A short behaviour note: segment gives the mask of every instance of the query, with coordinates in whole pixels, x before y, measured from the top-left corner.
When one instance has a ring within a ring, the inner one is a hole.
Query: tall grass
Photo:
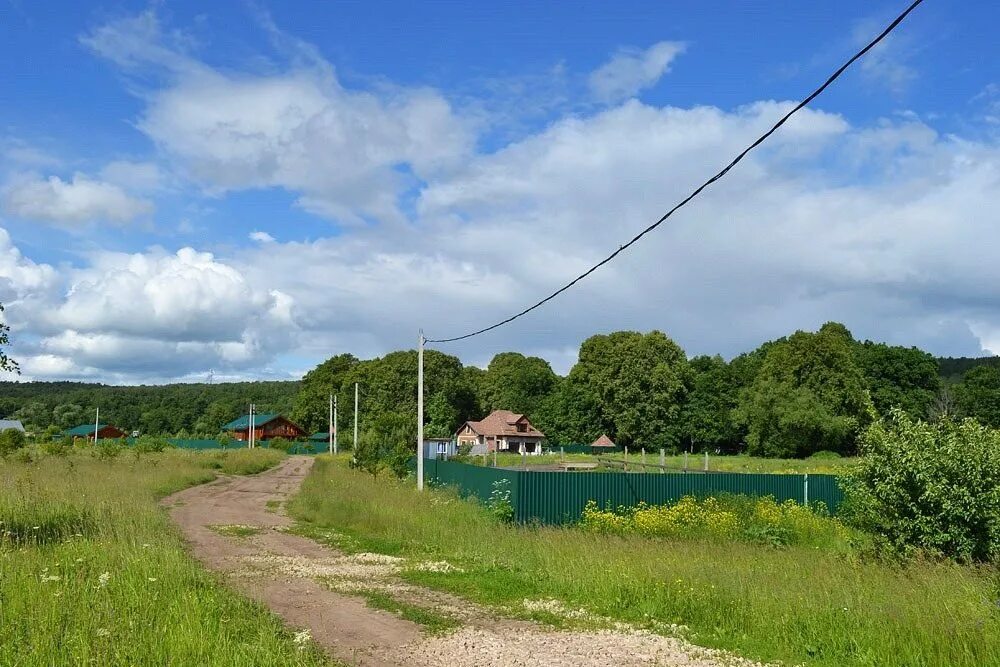
[[[186,554],[179,536],[155,501],[163,495],[213,478],[216,471],[228,473],[259,472],[281,459],[281,453],[260,450],[204,453],[174,451],[136,456],[126,452],[106,461],[87,454],[39,457],[32,463],[0,462],[0,665],[311,665],[328,664],[311,648],[299,649],[274,615],[225,588]]]
[[[902,567],[856,560],[815,548],[795,547],[776,548],[722,540],[669,539],[594,534],[573,528],[507,526],[494,521],[483,508],[440,490],[419,494],[408,484],[378,480],[321,458],[289,508],[298,519],[348,534],[363,548],[401,555],[448,560],[463,571],[407,573],[411,580],[451,591],[488,604],[520,605],[524,598],[556,598],[595,613],[642,625],[655,626],[655,621],[688,625],[696,643],[733,650],[751,658],[828,666],[861,665],[976,667],[1000,664],[1000,587],[996,570],[967,568],[945,563],[916,563]]]

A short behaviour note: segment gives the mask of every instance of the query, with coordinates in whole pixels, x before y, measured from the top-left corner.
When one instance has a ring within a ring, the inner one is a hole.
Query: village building
[[[457,455],[457,446],[455,442],[452,438],[425,438],[424,443],[424,451],[423,456],[427,459],[436,459],[440,458],[447,459]]]
[[[97,439],[101,440],[108,439],[120,439],[126,437],[126,433],[113,425],[105,424],[97,424],[91,423],[77,426],[64,432],[64,435],[74,439],[81,438],[89,440],[94,440],[96,426],[96,431]]]
[[[0,432],[8,430],[16,430],[24,433],[25,430],[22,424],[19,420],[14,420],[0,419]]]
[[[544,434],[534,427],[525,415],[505,410],[496,410],[480,421],[466,421],[455,434],[456,446],[471,445],[473,453],[498,452],[520,453],[522,446],[526,454],[540,454]]]
[[[277,438],[292,440],[304,438],[308,435],[305,430],[282,415],[277,413],[262,413],[253,415],[254,440],[259,442]],[[235,441],[249,441],[250,421],[250,414],[242,416],[223,426],[222,431],[228,433]]]
[[[616,444],[605,434],[603,434],[593,442],[590,445],[592,453],[596,454],[616,449]]]

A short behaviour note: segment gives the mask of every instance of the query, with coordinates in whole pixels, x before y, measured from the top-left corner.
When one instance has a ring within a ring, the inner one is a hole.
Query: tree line
[[[820,450],[854,454],[859,432],[879,416],[896,407],[921,420],[970,416],[989,426],[1000,427],[1000,368],[993,359],[937,359],[920,349],[856,340],[842,324],[828,323],[815,332],[798,331],[726,361],[719,356],[689,356],[664,333],[623,331],[592,336],[582,343],[577,362],[565,377],[556,374],[546,360],[513,352],[498,353],[485,369],[463,365],[457,357],[432,349],[425,350],[425,432],[428,437],[449,437],[464,420],[478,419],[497,408],[526,414],[553,445],[591,442],[604,432],[620,445],[672,451],[739,450],[762,456],[807,456]],[[183,437],[215,437],[223,424],[246,412],[251,401],[263,412],[282,412],[310,431],[326,431],[330,393],[337,397],[341,442],[349,444],[353,418],[353,387],[360,386],[361,436],[410,442],[415,438],[417,352],[408,349],[365,361],[344,353],[320,363],[299,382],[256,382],[125,387],[66,382],[0,383],[0,415],[21,419],[31,430],[62,429],[89,422],[100,405],[102,419],[128,431]]]

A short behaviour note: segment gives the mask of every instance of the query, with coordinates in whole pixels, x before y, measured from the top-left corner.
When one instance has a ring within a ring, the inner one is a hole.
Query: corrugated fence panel
[[[678,474],[638,473],[566,473],[504,470],[441,460],[425,460],[427,477],[441,484],[457,486],[464,495],[472,495],[483,501],[488,500],[497,480],[508,479],[516,521],[521,522],[564,523],[578,520],[586,503],[592,500],[604,509],[636,506],[641,502],[652,504],[670,504],[685,496],[706,497],[711,495],[730,494],[757,496],[773,496],[779,503],[790,499],[801,504],[805,501],[806,475],[721,473]],[[844,496],[834,475],[808,475],[808,490],[810,506],[822,501],[830,513],[835,514]]]

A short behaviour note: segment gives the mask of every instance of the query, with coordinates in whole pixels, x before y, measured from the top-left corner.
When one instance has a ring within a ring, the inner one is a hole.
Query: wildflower
[[[41,581],[46,582],[50,582],[59,581],[60,577],[57,575],[49,575],[45,574],[41,576]]]
[[[305,648],[312,639],[310,631],[308,629],[295,633],[293,640],[295,644],[300,650]]]
[[[111,577],[110,573],[106,571],[99,576],[98,587],[102,588],[106,587],[109,582]]]
[[[105,637],[110,636],[111,633],[109,629],[105,628],[101,628],[97,629],[96,634],[99,637]]]
[[[150,577],[148,579],[149,582],[156,582],[158,578]]]

